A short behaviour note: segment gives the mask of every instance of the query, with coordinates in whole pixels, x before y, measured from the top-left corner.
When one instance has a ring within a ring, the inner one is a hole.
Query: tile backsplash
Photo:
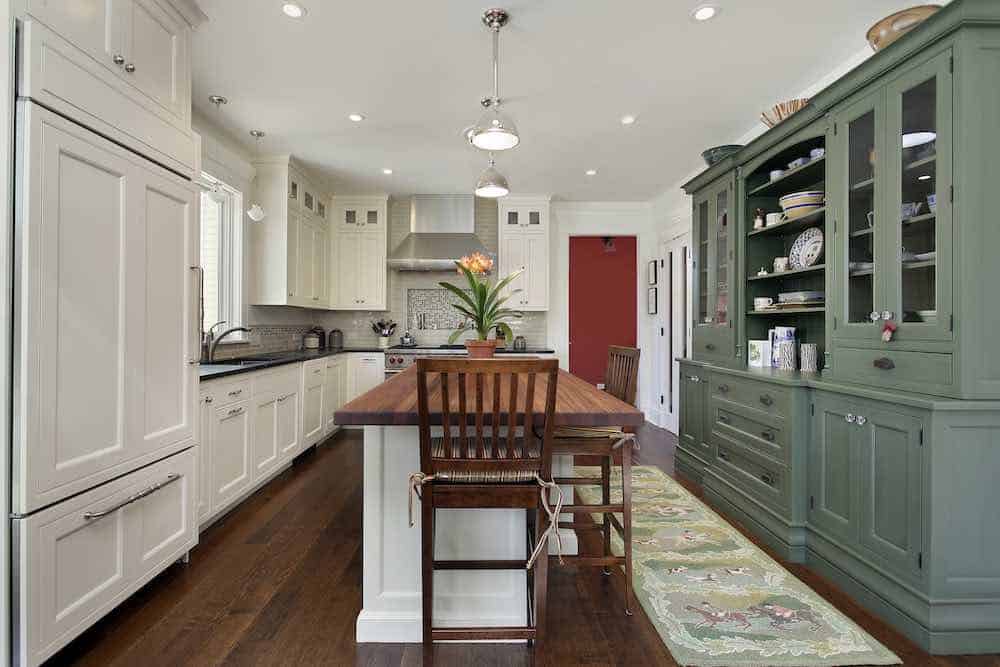
[[[239,357],[260,355],[301,349],[303,336],[313,325],[284,325],[280,326],[266,325],[250,325],[251,332],[247,341],[229,344],[225,343],[219,345],[216,350],[215,358],[221,360]]]

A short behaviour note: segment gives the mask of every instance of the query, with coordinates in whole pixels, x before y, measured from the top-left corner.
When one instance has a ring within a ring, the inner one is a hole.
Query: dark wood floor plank
[[[301,458],[297,464],[205,532],[188,566],[174,565],[55,657],[50,664],[156,667],[160,665],[352,665],[382,667],[493,665],[500,667],[630,665],[676,665],[641,608],[630,618],[622,614],[624,577],[617,569],[606,577],[597,568],[560,567],[553,559],[549,569],[548,642],[536,662],[529,647],[517,644],[438,644],[432,656],[425,656],[421,645],[354,644],[355,621],[361,605],[362,551],[361,547],[362,457],[360,432],[338,434],[330,443]],[[933,667],[1000,667],[999,656],[929,656],[828,582],[802,566],[778,561],[902,658],[905,664]],[[657,466],[672,475],[675,438],[664,431],[644,425],[639,432],[640,449],[632,456],[635,464]],[[585,533],[579,541],[587,553],[600,553],[600,534]],[[776,556],[739,525],[733,524],[770,555]],[[681,479],[697,496],[701,492]]]

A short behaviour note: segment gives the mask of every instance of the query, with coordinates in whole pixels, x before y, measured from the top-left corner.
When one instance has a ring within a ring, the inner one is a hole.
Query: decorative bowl
[[[761,119],[767,126],[772,128],[809,104],[809,98],[800,98],[786,101],[777,104],[770,109],[762,112]]]
[[[804,205],[812,205],[821,206],[825,201],[825,191],[803,191],[788,194],[779,198],[779,205],[786,211],[793,207]]]
[[[873,25],[865,35],[872,48],[876,52],[894,42],[941,9],[941,5],[927,4],[913,7],[899,11],[884,18]]]
[[[702,152],[701,155],[708,166],[710,167],[743,148],[743,145],[722,145],[709,148]]]

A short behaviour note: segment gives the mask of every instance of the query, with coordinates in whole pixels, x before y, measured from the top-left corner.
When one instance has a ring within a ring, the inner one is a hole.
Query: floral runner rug
[[[901,664],[899,658],[796,578],[674,480],[655,467],[633,466],[633,562],[635,595],[676,661],[680,664],[701,667],[744,666],[816,666]],[[578,500],[591,504],[601,502],[598,487],[577,487]],[[620,502],[620,468],[612,479],[612,502]],[[578,476],[595,476],[593,468],[577,468]],[[622,543],[613,530],[618,554]]]

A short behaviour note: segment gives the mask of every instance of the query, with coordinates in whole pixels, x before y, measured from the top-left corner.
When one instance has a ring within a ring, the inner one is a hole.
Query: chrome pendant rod
[[[494,82],[493,91],[493,104],[500,104],[499,81],[499,34],[500,26],[494,23],[493,30],[493,78]]]

